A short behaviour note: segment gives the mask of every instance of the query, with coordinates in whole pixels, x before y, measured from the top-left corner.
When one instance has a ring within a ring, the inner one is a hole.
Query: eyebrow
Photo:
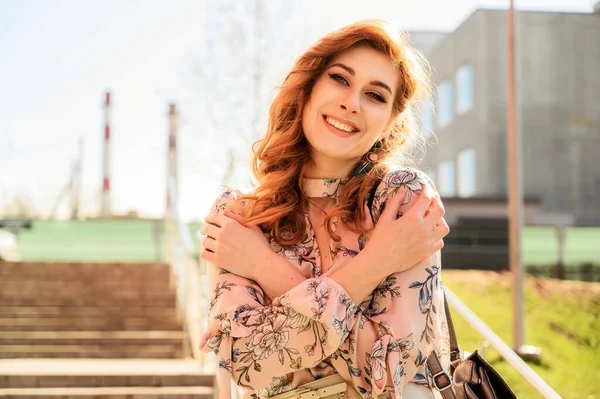
[[[335,63],[330,66],[330,68],[336,66],[337,66],[347,71],[350,75],[355,76],[355,70],[350,67],[344,64],[340,63]],[[371,85],[380,87],[386,90],[391,94],[393,94],[391,88],[386,84],[380,81],[376,80],[370,82]]]

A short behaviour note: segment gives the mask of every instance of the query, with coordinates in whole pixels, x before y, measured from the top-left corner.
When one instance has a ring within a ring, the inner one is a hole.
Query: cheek
[[[305,134],[306,135],[310,135],[311,131],[312,131],[311,126],[311,120],[313,119],[312,114],[312,109],[313,109],[310,102],[308,102],[305,106],[302,112],[301,121],[303,130]]]
[[[373,109],[369,116],[369,126],[373,133],[383,133],[388,125],[391,119],[391,113],[389,110],[381,108],[377,109]]]
[[[311,91],[311,94],[308,102],[317,108],[318,108],[325,103],[328,103],[332,94],[333,94],[331,89],[328,85],[328,82],[321,78],[316,82]]]

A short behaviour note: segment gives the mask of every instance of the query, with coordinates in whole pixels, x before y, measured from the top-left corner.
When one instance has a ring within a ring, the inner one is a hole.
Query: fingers
[[[238,219],[242,220],[240,216],[228,211],[225,211],[224,214],[216,214],[210,215],[205,218],[205,223],[203,227],[200,232],[205,235],[213,237],[217,239],[221,229],[225,229],[227,225],[235,224],[239,224]]]
[[[431,226],[433,234],[433,238],[440,241],[444,237],[449,233],[449,227],[444,218],[445,213],[445,209],[439,197],[435,196],[431,201],[431,205],[429,209],[429,213],[424,218],[424,222],[425,226]],[[441,245],[443,248],[443,241]]]
[[[208,251],[210,253],[216,252],[216,247],[217,241],[220,235],[221,230],[221,226],[216,224],[218,223],[223,224],[221,218],[217,217],[220,215],[210,215],[204,219],[206,223],[200,231],[200,233],[206,237],[202,240],[202,244],[205,249],[204,251]]]
[[[220,214],[210,214],[212,215],[208,215],[205,219],[205,223],[207,224],[211,224],[215,225],[221,228],[224,222],[224,216]]]
[[[217,226],[213,224],[208,223],[203,226],[203,228],[199,232],[205,236],[210,237],[215,239],[219,239],[218,238],[220,231],[220,227]]]
[[[242,215],[237,214],[229,210],[225,210],[223,213],[223,215],[229,218],[234,220],[243,225],[244,225],[244,219],[242,216]]]
[[[433,251],[433,253],[440,251],[444,248],[444,242],[441,238],[440,240],[436,241],[432,247]]]
[[[435,197],[431,200],[427,215],[424,218],[425,223],[431,225],[437,224],[440,219],[442,219],[445,214],[445,209],[439,197]]]
[[[427,211],[430,207],[433,200],[435,196],[435,192],[429,185],[425,185],[424,189],[421,192],[413,206],[409,211],[409,212],[414,214],[418,217],[423,217]]]
[[[448,234],[450,230],[448,225],[444,218],[441,218],[438,222],[433,230],[435,236],[439,239],[443,238],[444,237]]]
[[[206,249],[204,249],[201,254],[201,256],[204,260],[213,264],[215,264],[216,260],[216,254]]]
[[[443,249],[445,244],[443,239],[449,232],[449,228],[444,218],[441,218],[437,225],[433,228],[432,233],[433,242],[432,246],[432,250],[435,252],[439,251]]]
[[[232,221],[243,225],[243,217],[228,210],[226,210],[221,214],[211,214],[205,218],[205,223],[214,225],[218,227],[224,227],[228,223]]]
[[[381,219],[393,220],[397,219],[398,213],[399,213],[399,209],[403,202],[406,196],[406,189],[402,186],[398,188],[397,193],[393,194],[391,198],[389,198],[381,215]]]
[[[225,231],[231,231],[231,224],[239,224],[237,219],[241,218],[240,216],[226,210],[223,214],[212,214],[206,217],[204,227],[200,230],[200,234],[206,236],[202,242],[203,247],[210,253],[215,253],[222,233]]]

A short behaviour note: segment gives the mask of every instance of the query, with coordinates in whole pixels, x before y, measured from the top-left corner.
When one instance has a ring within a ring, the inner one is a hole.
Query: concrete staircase
[[[184,359],[188,342],[177,316],[175,289],[170,285],[170,267],[166,264],[21,263],[0,262],[0,396],[19,398],[61,397],[68,398],[96,397],[109,398],[212,398],[213,375],[203,375],[198,361]]]

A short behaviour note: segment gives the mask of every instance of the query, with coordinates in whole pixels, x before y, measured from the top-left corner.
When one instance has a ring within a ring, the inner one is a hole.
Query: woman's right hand
[[[406,270],[431,256],[444,247],[443,238],[449,233],[449,228],[443,217],[445,213],[443,205],[436,191],[427,183],[419,195],[407,204],[403,205],[406,194],[406,189],[402,187],[388,200],[383,212],[374,228],[366,248],[378,258],[378,265],[386,275]]]

